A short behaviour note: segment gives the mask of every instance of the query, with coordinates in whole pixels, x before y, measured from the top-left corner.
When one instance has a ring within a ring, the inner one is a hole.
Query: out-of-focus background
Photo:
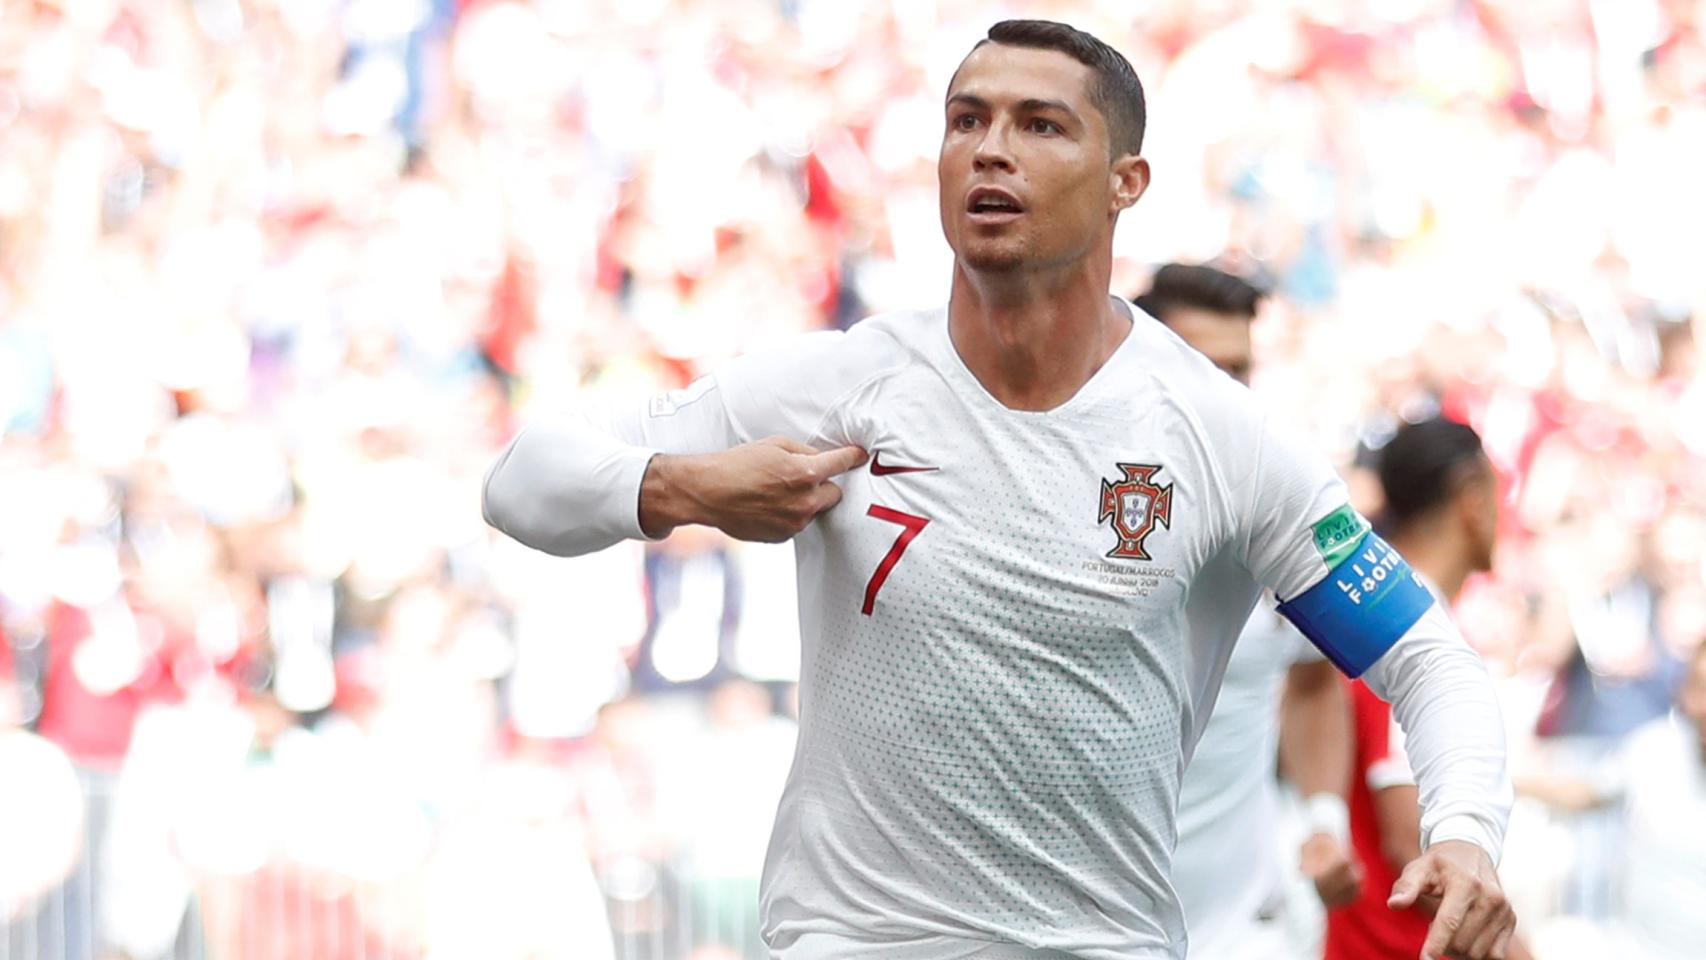
[[[571,561],[534,554],[484,528],[477,505],[480,474],[519,423],[593,391],[670,389],[753,344],[945,298],[949,257],[937,223],[934,161],[947,76],[991,21],[1015,12],[1072,21],[1126,51],[1148,86],[1154,187],[1120,225],[1116,292],[1135,293],[1156,263],[1216,261],[1274,289],[1258,323],[1258,389],[1347,469],[1368,510],[1378,506],[1354,461],[1400,423],[1441,409],[1478,427],[1509,490],[1496,574],[1474,582],[1459,613],[1499,679],[1519,772],[1592,779],[1619,763],[1629,734],[1668,712],[1685,657],[1706,632],[1706,397],[1694,336],[1706,295],[1706,44],[1698,0],[1179,0],[1007,3],[923,0],[0,0],[0,958],[757,958],[755,890],[770,820],[790,758],[798,640],[790,549],[736,544],[700,530]],[[1503,869],[1542,960],[1606,955],[1627,918],[1627,807],[1573,814],[1523,801]]]

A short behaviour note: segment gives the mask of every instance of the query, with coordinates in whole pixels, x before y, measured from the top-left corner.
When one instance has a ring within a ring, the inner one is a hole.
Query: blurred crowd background
[[[1128,0],[1012,3],[919,0],[0,0],[0,958],[756,958],[756,877],[790,751],[798,641],[790,548],[734,544],[700,530],[571,561],[534,554],[484,528],[477,505],[480,474],[519,424],[588,392],[670,389],[753,344],[945,298],[949,255],[938,227],[934,165],[947,77],[990,22],[1013,13],[1069,20],[1126,51],[1148,86],[1154,187],[1120,226],[1116,292],[1135,294],[1156,263],[1213,261],[1274,290],[1257,323],[1259,391],[1343,465],[1367,512],[1380,506],[1361,466],[1399,422],[1443,410],[1482,432],[1508,492],[1496,572],[1472,585],[1459,614],[1498,676],[1519,773],[1588,775],[1670,707],[1686,655],[1706,634],[1706,402],[1694,335],[1706,297],[1699,233],[1706,220],[1706,3],[1689,0]],[[1541,960],[1600,955],[1620,915],[1621,811],[1566,813],[1523,800],[1503,868]]]

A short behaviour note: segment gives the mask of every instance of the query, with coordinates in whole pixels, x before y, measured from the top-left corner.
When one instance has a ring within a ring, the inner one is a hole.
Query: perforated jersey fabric
[[[1284,899],[1286,859],[1282,858],[1280,807],[1276,778],[1279,710],[1287,670],[1297,662],[1319,662],[1324,658],[1264,598],[1241,631],[1229,660],[1211,716],[1197,744],[1179,791],[1178,839],[1171,864],[1171,878],[1183,907],[1192,948],[1207,957],[1254,954],[1243,942],[1268,927],[1284,926],[1276,914]],[[1268,945],[1264,957],[1283,960],[1288,954]]]
[[[1124,343],[1074,397],[1050,412],[1012,411],[989,395],[957,355],[943,310],[885,315],[739,359],[685,389],[641,403],[597,408],[576,424],[525,431],[487,477],[487,519],[523,542],[558,553],[580,553],[638,535],[638,488],[651,454],[708,452],[780,434],[822,449],[857,443],[872,462],[838,478],[844,498],[795,538],[802,640],[800,738],[767,855],[762,888],[763,934],[775,957],[792,960],[868,957],[968,960],[982,950],[1050,950],[1086,960],[1183,957],[1187,937],[1169,874],[1180,776],[1209,712],[1234,641],[1264,584],[1282,597],[1297,596],[1328,573],[1309,528],[1348,500],[1328,466],[1276,436],[1248,394],[1165,328],[1121,301],[1135,321]]]
[[[1253,578],[1226,576],[1219,591],[1191,593],[1196,572],[1217,555],[1239,560],[1256,519],[1232,490],[1260,470],[1261,419],[1233,383],[1160,326],[1141,318],[1116,353],[1070,401],[1046,413],[1011,411],[986,393],[953,350],[944,313],[874,318],[810,351],[747,357],[682,397],[682,407],[721,402],[737,442],[783,433],[820,448],[855,443],[874,453],[879,469],[931,468],[880,475],[867,466],[844,476],[842,503],[797,539],[804,638],[799,745],[768,856],[764,887],[765,935],[781,957],[804,931],[900,941],[931,935],[996,939],[1091,957],[1169,956],[1184,936],[1179,907],[1167,876],[1182,755],[1257,590]],[[1297,473],[1269,486],[1290,491],[1297,550],[1269,557],[1269,576],[1302,585],[1326,574],[1306,525],[1347,500],[1335,476],[1322,465],[1280,454],[1268,466]],[[1126,478],[1121,463],[1150,467],[1149,486],[1169,492],[1168,516],[1140,539],[1144,558],[1117,555],[1123,538],[1102,509],[1103,486]],[[877,589],[870,615],[861,612],[870,580],[905,529],[873,506],[926,520]],[[1200,651],[1184,643],[1191,608],[1221,629],[1199,632]]]

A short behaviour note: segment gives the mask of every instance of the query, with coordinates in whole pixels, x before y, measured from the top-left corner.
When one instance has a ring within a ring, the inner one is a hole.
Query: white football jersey
[[[1282,855],[1280,806],[1276,777],[1280,703],[1288,669],[1297,662],[1320,662],[1322,656],[1266,601],[1248,619],[1229,659],[1212,713],[1195,749],[1180,790],[1177,822],[1178,838],[1170,873],[1183,907],[1193,949],[1210,958],[1232,953],[1240,940],[1266,924],[1281,929],[1287,865]]]
[[[989,395],[954,350],[944,310],[886,315],[740,359],[681,391],[589,416],[606,441],[572,427],[522,435],[487,476],[487,516],[501,529],[538,548],[574,554],[640,534],[635,514],[640,480],[651,452],[703,453],[780,434],[822,449],[855,443],[870,452],[869,463],[837,479],[845,498],[795,538],[802,642],[799,742],[765,862],[762,932],[776,957],[799,960],[880,955],[928,960],[1064,955],[1092,960],[1183,957],[1185,924],[1168,878],[1180,777],[1209,710],[1234,641],[1264,584],[1285,598],[1299,595],[1329,572],[1310,526],[1347,502],[1345,488],[1324,462],[1274,437],[1250,394],[1159,323],[1125,305],[1136,319],[1124,343],[1071,400],[1046,413],[1011,410]]]

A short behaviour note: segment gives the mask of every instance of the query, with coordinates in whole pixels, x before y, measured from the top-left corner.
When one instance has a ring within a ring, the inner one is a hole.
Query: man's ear
[[[1478,531],[1486,523],[1485,519],[1490,513],[1496,517],[1496,504],[1498,496],[1496,481],[1491,476],[1484,478],[1477,478],[1466,483],[1457,498],[1456,504],[1460,520],[1470,529]]]
[[[1477,526],[1479,514],[1482,508],[1483,497],[1478,484],[1471,481],[1463,484],[1450,503],[1455,512],[1458,523],[1465,528],[1473,529]]]
[[[1115,160],[1110,170],[1110,180],[1113,188],[1112,213],[1118,213],[1134,205],[1148,188],[1151,174],[1148,161],[1139,155],[1125,155]]]

